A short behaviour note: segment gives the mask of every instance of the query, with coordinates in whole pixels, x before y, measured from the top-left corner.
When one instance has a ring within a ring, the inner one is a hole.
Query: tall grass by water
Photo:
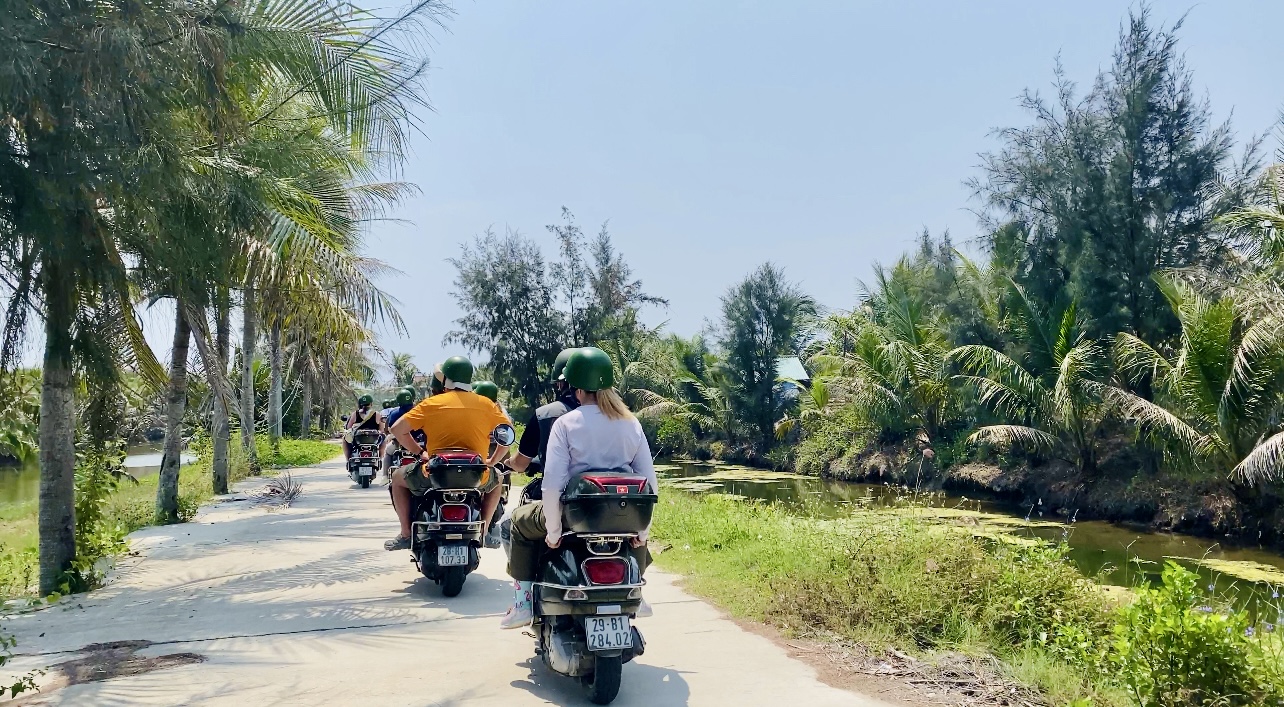
[[[997,657],[1008,677],[1029,686],[1054,705],[1276,704],[1284,695],[1284,681],[1274,623],[1232,610],[1211,591],[1189,592],[1198,576],[1174,564],[1167,568],[1162,585],[1133,592],[1108,591],[1080,573],[1056,545],[979,535],[909,514],[861,513],[840,520],[727,497],[663,492],[653,528],[654,539],[668,546],[658,557],[659,565],[687,576],[688,587],[739,616],[765,621],[795,635],[857,642],[874,650],[892,648],[928,657],[946,651]]]

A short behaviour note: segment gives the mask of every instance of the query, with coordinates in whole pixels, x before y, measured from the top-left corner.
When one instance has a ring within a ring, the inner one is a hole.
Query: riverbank
[[[1157,531],[1174,532],[1284,551],[1284,484],[1263,482],[1252,488],[1230,483],[1228,479],[1190,476],[1158,470],[1132,446],[1121,441],[1105,446],[1095,474],[1084,474],[1066,462],[1053,460],[1037,463],[1017,458],[975,459],[968,447],[936,449],[933,459],[925,460],[920,450],[904,444],[864,444],[826,452],[806,443],[791,459],[790,469],[804,474],[860,483],[889,483],[934,488],[1026,506],[1034,505],[1061,519],[1096,520],[1140,524]]]
[[[33,596],[38,562],[38,500],[0,505],[0,600]],[[105,502],[103,527],[110,533],[121,538],[134,531],[154,524],[157,475],[141,477],[137,483],[122,481]],[[260,436],[256,443],[261,466],[266,470],[312,465],[337,455],[340,449],[334,443],[317,440],[282,439],[279,454],[273,455],[266,436]],[[184,521],[190,520],[202,503],[213,497],[211,460],[207,449],[199,449],[195,461],[182,467],[179,478],[180,516]],[[235,439],[231,449],[229,484],[248,477],[248,464]]]
[[[1284,692],[1279,643],[1266,624],[1248,627],[1247,616],[1226,611],[1209,594],[1133,602],[1084,578],[1056,547],[904,512],[867,513],[839,519],[817,517],[761,503],[746,503],[718,495],[699,496],[672,491],[663,493],[652,536],[667,548],[656,558],[660,567],[686,575],[689,589],[711,599],[736,616],[767,622],[789,635],[820,642],[864,664],[850,667],[857,672],[888,670],[888,651],[917,661],[922,672],[942,663],[957,674],[961,655],[972,666],[993,665],[993,670],[976,670],[960,684],[1013,690],[1042,704],[1126,705],[1130,688],[1157,677],[1142,668],[1150,659],[1175,657],[1181,665],[1214,665],[1217,685],[1199,684],[1189,673],[1163,678],[1170,697],[1230,690],[1254,700],[1278,699]],[[1180,629],[1187,638],[1169,645],[1137,628],[1172,619],[1173,614],[1186,623]],[[1205,640],[1209,621],[1230,647],[1214,656]],[[1186,581],[1195,576],[1175,567],[1167,579]]]

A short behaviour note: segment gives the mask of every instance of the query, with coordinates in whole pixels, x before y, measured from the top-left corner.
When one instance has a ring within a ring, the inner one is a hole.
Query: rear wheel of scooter
[[[610,704],[616,697],[621,686],[622,672],[622,656],[596,656],[594,660],[594,670],[592,674],[581,679],[592,703],[600,705]]]
[[[372,478],[371,476],[361,476],[360,486],[364,489],[370,487]]]
[[[451,567],[443,570],[442,587],[442,592],[445,597],[454,597],[461,593],[467,574],[467,568],[463,567]]]

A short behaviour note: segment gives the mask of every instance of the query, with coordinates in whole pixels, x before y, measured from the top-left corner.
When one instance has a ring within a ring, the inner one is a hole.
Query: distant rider
[[[388,434],[384,447],[383,457],[384,461],[384,468],[391,474],[392,462],[392,455],[397,445],[395,438],[391,434],[391,427],[399,418],[414,407],[416,396],[416,390],[409,385],[399,390],[395,399],[396,407],[394,407],[385,414],[385,430]],[[419,430],[411,431],[422,446],[425,440],[423,432]]]
[[[491,441],[491,434],[498,426],[510,423],[493,402],[471,391],[473,367],[466,357],[456,356],[441,363],[443,393],[428,397],[398,418],[390,430],[404,449],[426,462],[433,453],[452,448],[464,449],[485,457]],[[387,550],[409,549],[410,545],[411,522],[410,509],[412,493],[421,493],[429,489],[427,464],[395,470],[391,485],[394,508],[400,522],[400,535],[384,544]],[[487,522],[495,512],[502,488],[497,474],[492,470],[483,489],[482,518]],[[485,462],[492,467],[507,455],[508,446],[497,446]],[[420,444],[410,432],[418,428],[426,433],[426,444]]]
[[[367,394],[358,397],[357,408],[353,414],[349,416],[344,426],[343,447],[345,459],[351,458],[351,445],[353,441],[355,431],[369,429],[380,431],[382,426],[382,419],[378,410],[373,408],[373,399],[371,395]]]
[[[542,500],[519,507],[512,514],[513,531],[509,570],[516,583],[514,604],[501,621],[501,627],[507,629],[525,627],[532,621],[531,589],[537,574],[539,560],[545,546],[556,549],[562,538],[561,496],[573,474],[591,470],[627,470],[645,477],[653,490],[658,486],[649,445],[640,424],[613,388],[613,365],[608,355],[594,346],[573,350],[567,359],[563,375],[567,384],[575,389],[580,407],[559,417],[553,425],[547,446],[542,485]],[[650,531],[647,527],[632,542],[633,552],[640,568],[644,571],[651,561],[645,542]],[[637,612],[639,617],[651,614],[644,601]]]

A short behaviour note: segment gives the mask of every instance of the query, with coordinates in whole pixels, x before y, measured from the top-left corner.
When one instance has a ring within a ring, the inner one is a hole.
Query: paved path
[[[96,705],[486,705],[587,704],[577,683],[549,672],[533,656],[533,640],[516,631],[501,632],[496,625],[511,596],[500,550],[484,550],[480,570],[469,576],[462,595],[449,600],[416,572],[407,552],[386,553],[380,544],[396,530],[385,488],[354,488],[338,460],[294,473],[304,484],[303,496],[291,508],[273,513],[244,501],[206,507],[194,523],[142,530],[131,538],[137,556],[124,559],[114,582],[104,589],[47,610],[7,620],[3,628],[17,635],[20,658],[9,666],[19,671],[73,660],[87,644],[132,640],[151,641],[134,658],[191,653],[205,660],[106,680],[75,684],[35,697],[35,704]],[[618,705],[784,705],[880,707],[883,703],[820,684],[811,668],[791,658],[769,640],[739,628],[712,607],[675,587],[673,576],[651,572],[647,594],[656,616],[637,621],[648,642],[646,654],[626,667]]]

